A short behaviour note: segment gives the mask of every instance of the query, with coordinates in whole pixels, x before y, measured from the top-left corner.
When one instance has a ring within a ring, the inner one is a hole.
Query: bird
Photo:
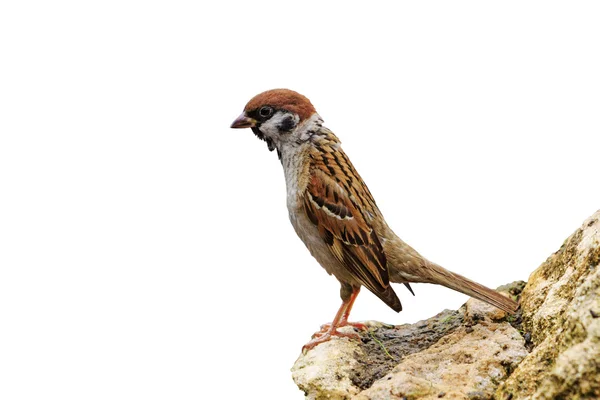
[[[254,96],[246,105],[241,115],[234,120],[230,128],[250,128],[257,137],[266,142],[268,149],[276,152],[284,170],[289,218],[294,230],[313,256],[329,275],[334,275],[341,284],[340,293],[342,304],[331,323],[323,325],[303,348],[304,353],[335,336],[357,338],[358,334],[337,329],[348,325],[360,329],[367,329],[364,324],[348,321],[350,312],[361,288],[365,287],[397,313],[402,310],[402,304],[390,283],[402,283],[414,295],[410,283],[428,283],[441,285],[483,301],[509,313],[515,313],[519,307],[518,303],[498,292],[431,262],[398,237],[388,225],[367,186],[342,148],[339,138],[323,124],[323,120],[307,97],[288,89],[272,89]]]

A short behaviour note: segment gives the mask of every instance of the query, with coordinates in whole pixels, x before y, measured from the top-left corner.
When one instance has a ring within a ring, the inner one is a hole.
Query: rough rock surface
[[[458,311],[447,310],[427,320],[395,327],[371,321],[369,333],[361,333],[361,342],[336,338],[315,348],[299,358],[292,369],[293,378],[308,399],[493,399],[600,399],[600,210],[589,219],[543,264],[530,276],[529,283],[517,282],[498,289],[520,299],[521,311],[512,316],[472,298]]]
[[[521,304],[524,331],[531,336],[533,350],[497,391],[497,399],[600,399],[600,211],[584,222],[583,226],[564,242],[562,247],[531,275],[522,295]]]

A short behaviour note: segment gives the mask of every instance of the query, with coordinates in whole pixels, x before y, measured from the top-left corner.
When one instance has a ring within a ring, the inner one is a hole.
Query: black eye
[[[273,108],[268,106],[264,106],[259,109],[259,113],[260,117],[265,118],[266,118],[270,117],[273,113]]]

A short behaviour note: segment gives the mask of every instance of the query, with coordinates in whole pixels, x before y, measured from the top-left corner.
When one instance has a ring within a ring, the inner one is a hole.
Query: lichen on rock
[[[523,317],[523,329],[532,335],[533,351],[500,387],[495,397],[499,399],[600,399],[600,318],[593,317],[600,308],[600,212],[596,212],[572,236],[567,239],[559,250],[548,258],[537,270],[532,273],[522,295],[521,306]]]

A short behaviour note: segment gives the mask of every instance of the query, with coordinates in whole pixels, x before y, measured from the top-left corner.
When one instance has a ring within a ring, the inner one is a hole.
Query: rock
[[[548,258],[546,262],[531,274],[529,281],[522,294],[521,305],[523,320],[522,330],[531,335],[533,350],[497,391],[496,398],[529,399],[600,399],[600,319],[594,318],[593,313],[600,310],[600,210],[586,221],[581,228],[565,241],[561,249]]]
[[[360,391],[353,383],[351,379],[353,372],[357,367],[358,362],[354,354],[360,351],[358,342],[346,340],[341,341],[333,340],[322,344],[298,359],[294,367],[293,377],[295,382],[306,394],[306,399],[319,399],[324,397],[320,393],[326,394],[325,398],[334,400],[351,398]]]
[[[378,381],[354,398],[358,399],[409,398],[436,398],[440,392],[444,392],[447,399],[490,399],[500,381],[506,378],[510,372],[528,353],[523,338],[509,323],[495,323],[485,318],[472,327],[472,332],[468,333],[464,326],[443,337],[430,347],[420,352],[404,357],[401,361],[385,378]]]
[[[521,309],[515,316],[471,298],[459,311],[446,310],[427,320],[396,327],[370,321],[370,331],[361,333],[362,341],[337,338],[318,346],[298,358],[292,370],[294,382],[306,393],[306,399],[477,399],[516,399],[600,398],[600,256],[600,212],[596,212],[564,245],[530,276],[529,283],[517,282],[498,288],[510,295],[520,297]]]
[[[427,320],[399,326],[391,326],[379,323],[366,322],[371,328],[369,332],[363,335],[361,342],[344,338],[337,338],[316,347],[305,355],[300,356],[293,369],[293,378],[309,399],[390,399],[441,398],[447,399],[468,398],[490,398],[500,381],[504,379],[528,353],[524,340],[517,330],[506,321],[506,315],[493,307],[472,298],[459,311],[446,310]],[[514,286],[523,287],[516,282]]]

